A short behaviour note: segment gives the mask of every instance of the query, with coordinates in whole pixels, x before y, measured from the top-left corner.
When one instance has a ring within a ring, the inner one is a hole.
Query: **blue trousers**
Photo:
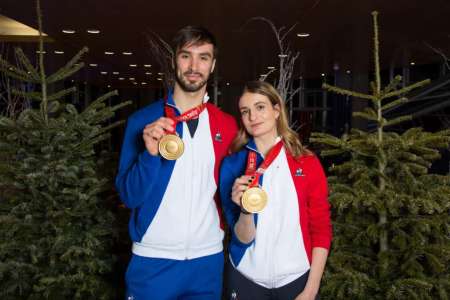
[[[128,267],[125,277],[127,292],[125,300],[220,300],[222,289],[222,279],[224,259],[222,252],[216,254],[189,260],[178,260],[144,257],[133,254]]]

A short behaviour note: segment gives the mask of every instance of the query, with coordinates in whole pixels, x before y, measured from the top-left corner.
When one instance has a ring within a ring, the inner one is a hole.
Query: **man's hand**
[[[165,135],[165,130],[170,132],[174,131],[174,122],[171,118],[162,117],[152,123],[147,125],[146,126],[143,131],[143,138],[147,151],[152,155],[156,156],[158,153],[158,144],[160,139]]]

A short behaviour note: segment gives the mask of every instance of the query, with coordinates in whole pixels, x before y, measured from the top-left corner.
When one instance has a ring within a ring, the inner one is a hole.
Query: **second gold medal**
[[[245,191],[242,197],[241,202],[242,207],[248,212],[253,213],[257,213],[261,211],[265,208],[268,199],[267,194],[264,190],[258,187],[251,187]]]

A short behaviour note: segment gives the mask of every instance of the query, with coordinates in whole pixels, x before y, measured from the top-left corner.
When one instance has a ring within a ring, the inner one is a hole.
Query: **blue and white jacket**
[[[185,122],[177,123],[176,130],[186,146],[183,155],[175,161],[166,160],[160,156],[152,156],[145,148],[142,136],[144,127],[164,115],[164,105],[169,105],[175,108],[177,115],[181,114],[176,107],[170,92],[166,100],[160,100],[145,107],[131,115],[128,119],[120,158],[119,170],[116,180],[116,187],[124,204],[132,210],[129,225],[129,231],[133,244],[133,253],[145,257],[176,259],[191,259],[222,252],[223,227],[220,218],[220,203],[216,194],[218,178],[219,166],[237,130],[235,119],[208,102],[206,109],[199,115],[199,123],[193,138],[190,134]]]

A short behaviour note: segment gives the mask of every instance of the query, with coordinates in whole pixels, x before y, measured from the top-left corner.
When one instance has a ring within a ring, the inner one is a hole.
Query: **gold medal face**
[[[168,160],[175,160],[177,159],[183,154],[184,150],[184,144],[182,140],[176,135],[172,134],[168,134],[163,136],[159,142],[159,152],[161,156]]]
[[[267,193],[262,189],[258,187],[254,187],[247,189],[244,193],[241,200],[242,206],[246,211],[251,213],[255,213],[259,212],[263,210],[267,203]]]

